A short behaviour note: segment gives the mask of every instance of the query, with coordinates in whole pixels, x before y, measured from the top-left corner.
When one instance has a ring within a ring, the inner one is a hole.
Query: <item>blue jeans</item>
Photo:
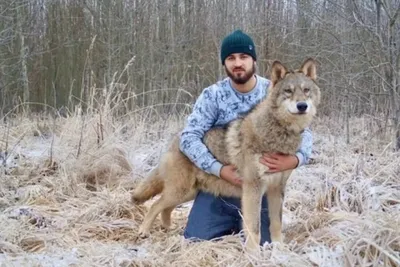
[[[241,206],[240,198],[226,197],[216,197],[208,193],[200,191],[196,197],[189,215],[184,235],[185,239],[204,240],[209,240],[228,235],[239,233],[242,229],[242,219],[239,213]],[[263,197],[262,201],[261,216],[261,245],[267,241],[271,243],[269,228],[270,223],[268,214],[268,210],[266,197]]]

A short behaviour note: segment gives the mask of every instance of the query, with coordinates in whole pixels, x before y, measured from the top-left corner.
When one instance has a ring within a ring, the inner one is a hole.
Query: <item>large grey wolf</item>
[[[159,164],[141,184],[132,192],[132,202],[137,203],[142,203],[158,194],[162,194],[160,198],[154,202],[146,216],[139,230],[141,235],[148,235],[152,224],[158,214],[161,213],[162,223],[165,228],[170,227],[170,218],[172,210],[178,205],[193,199],[200,189],[217,195],[241,197],[243,217],[243,226],[246,238],[246,247],[250,249],[256,248],[260,242],[260,213],[262,197],[266,194],[270,220],[270,230],[272,242],[282,242],[281,226],[282,222],[282,208],[286,183],[292,170],[272,173],[268,171],[268,167],[260,163],[259,159],[264,152],[271,153],[295,154],[301,142],[301,132],[311,124],[320,100],[320,89],[316,83],[316,65],[314,59],[307,59],[297,71],[289,71],[280,61],[275,61],[272,66],[271,77],[271,85],[266,98],[244,117],[234,121],[225,129],[216,128],[209,131],[204,138],[204,142],[214,156],[224,164],[232,164],[236,166],[238,174],[243,180],[242,188],[231,184],[224,180],[204,172],[198,168],[180,151],[178,136],[174,139],[168,150],[163,156]]]

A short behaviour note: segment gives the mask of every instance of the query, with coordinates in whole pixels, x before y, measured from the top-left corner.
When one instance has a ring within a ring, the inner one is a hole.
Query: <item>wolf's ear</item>
[[[317,77],[316,70],[316,62],[314,59],[310,58],[306,60],[305,60],[300,69],[300,71],[310,78],[315,81]]]
[[[286,67],[280,62],[278,61],[274,61],[272,65],[271,78],[272,83],[275,85],[279,80],[283,79],[286,74],[288,71]]]

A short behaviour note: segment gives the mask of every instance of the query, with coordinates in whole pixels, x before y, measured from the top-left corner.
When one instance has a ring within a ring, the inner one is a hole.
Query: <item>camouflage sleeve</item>
[[[312,132],[310,128],[306,128],[302,134],[302,141],[300,146],[296,154],[299,160],[299,163],[297,167],[303,166],[303,165],[307,164],[311,156],[312,151],[313,139]]]
[[[202,141],[205,133],[213,126],[217,119],[218,115],[218,108],[216,104],[216,97],[209,88],[205,88],[199,96],[193,108],[192,112],[189,116],[185,127],[181,133],[180,142],[180,150],[198,167],[208,173],[213,174],[219,177],[220,171],[222,165],[210,152]]]

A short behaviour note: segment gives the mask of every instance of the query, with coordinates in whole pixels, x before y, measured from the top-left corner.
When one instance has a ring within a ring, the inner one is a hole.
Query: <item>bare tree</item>
[[[307,0],[269,1],[187,0],[148,1],[142,0],[127,1],[85,0],[5,0],[0,2],[0,84],[2,107],[10,110],[18,101],[43,103],[53,107],[68,106],[71,110],[78,106],[95,108],[102,105],[96,97],[105,93],[113,95],[110,100],[113,106],[122,105],[126,110],[141,109],[150,107],[169,112],[173,106],[175,111],[190,103],[201,90],[225,75],[219,56],[220,40],[234,29],[242,28],[254,38],[258,54],[258,72],[263,75],[267,73],[269,64],[274,58],[295,65],[309,55],[320,62],[320,83],[325,92],[320,112],[326,115],[335,116],[349,127],[348,116],[360,116],[364,114],[384,118],[387,127],[394,129],[398,149],[400,145],[399,119],[400,115],[399,82],[400,0],[325,0],[313,1]],[[44,109],[39,105],[36,110]]]

